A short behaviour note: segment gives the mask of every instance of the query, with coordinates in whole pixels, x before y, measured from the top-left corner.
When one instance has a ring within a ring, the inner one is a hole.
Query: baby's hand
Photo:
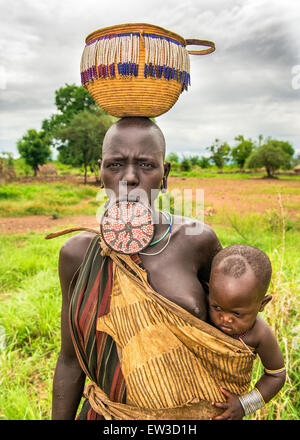
[[[225,403],[213,403],[213,405],[219,408],[221,408],[225,410],[222,414],[213,418],[213,420],[240,420],[245,416],[244,411],[237,395],[232,394],[226,390],[221,387],[220,386],[221,391],[225,395],[227,399]]]

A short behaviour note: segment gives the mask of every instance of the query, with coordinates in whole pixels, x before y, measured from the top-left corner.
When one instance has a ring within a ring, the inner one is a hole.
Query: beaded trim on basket
[[[188,52],[183,44],[171,38],[159,35],[147,33],[142,34],[131,32],[130,33],[112,34],[97,38],[86,44],[82,55],[81,64],[81,80],[83,87],[97,79],[106,78],[114,78],[116,74],[115,69],[116,64],[119,76],[126,78],[131,77],[137,77],[139,69],[139,58],[140,44],[142,39],[145,49],[144,78],[162,78],[175,80],[183,85],[183,89],[187,89],[190,84],[190,65]]]

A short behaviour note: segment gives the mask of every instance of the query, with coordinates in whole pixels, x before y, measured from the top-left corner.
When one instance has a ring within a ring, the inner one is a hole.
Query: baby
[[[223,413],[214,419],[222,420],[227,419],[231,420],[240,419],[262,407],[275,396],[284,385],[285,379],[284,359],[275,337],[270,328],[257,313],[263,311],[268,302],[272,299],[272,295],[266,295],[270,281],[272,270],[270,261],[264,252],[254,247],[245,245],[232,245],[220,251],[213,260],[209,285],[209,313],[210,323],[228,335],[239,340],[248,346],[254,348],[254,353],[258,354],[264,367],[264,373],[251,391],[243,396],[237,396],[220,387],[227,399],[225,403],[212,403],[218,407],[224,409]]]

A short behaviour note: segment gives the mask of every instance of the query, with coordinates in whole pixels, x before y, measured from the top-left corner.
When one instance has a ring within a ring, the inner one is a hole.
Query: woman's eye
[[[139,165],[143,168],[151,168],[154,166],[150,163],[142,163]]]
[[[108,168],[116,168],[121,166],[121,164],[119,163],[112,163],[108,165]]]

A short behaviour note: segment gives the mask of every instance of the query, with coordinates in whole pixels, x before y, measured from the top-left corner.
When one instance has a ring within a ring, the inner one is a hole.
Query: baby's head
[[[272,271],[270,260],[265,253],[257,248],[251,246],[236,244],[223,249],[214,257],[212,264],[209,286],[209,313],[211,322],[222,331],[231,336],[239,335],[244,333],[250,329],[254,325],[258,312],[263,310],[265,306],[271,299],[271,295],[265,296],[270,282]]]

